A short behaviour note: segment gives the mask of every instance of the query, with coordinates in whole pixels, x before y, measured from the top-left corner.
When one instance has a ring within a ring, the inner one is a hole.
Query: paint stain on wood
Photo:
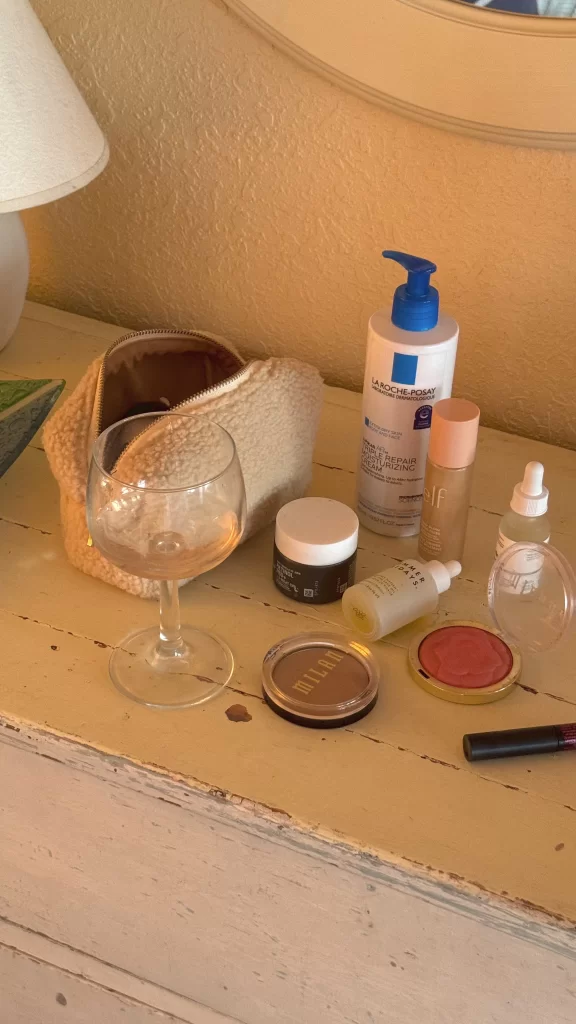
[[[56,1001],[59,1005],[66,1006],[67,1006],[67,1000],[63,993],[58,992],[56,995]]]
[[[561,842],[554,847],[554,848],[556,852],[558,852],[562,851],[565,847],[565,843]]]
[[[249,722],[252,720],[252,716],[244,705],[240,704],[235,704],[226,709],[225,714],[228,719],[233,722]]]

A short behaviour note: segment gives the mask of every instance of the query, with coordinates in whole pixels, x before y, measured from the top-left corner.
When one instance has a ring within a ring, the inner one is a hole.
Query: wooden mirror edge
[[[381,0],[316,0],[283,0],[282,4],[261,0],[226,0],[226,5],[273,44],[330,81],[397,114],[437,127],[488,141],[531,147],[568,150],[576,149],[576,19],[533,18],[479,9],[449,0],[387,0],[384,9]],[[474,81],[481,81],[487,67],[496,83],[479,97],[474,91]],[[504,29],[484,31],[484,21],[504,23]],[[446,66],[449,75],[438,75],[438,64]],[[328,21],[333,25],[333,33],[322,31]],[[559,23],[564,31],[552,30]],[[409,37],[410,47],[401,44]]]

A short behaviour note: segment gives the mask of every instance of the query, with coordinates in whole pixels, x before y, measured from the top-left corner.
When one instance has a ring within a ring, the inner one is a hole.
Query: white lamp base
[[[22,220],[17,212],[0,213],[0,350],[4,348],[15,332],[20,319],[26,295],[29,276],[29,253],[27,240]]]

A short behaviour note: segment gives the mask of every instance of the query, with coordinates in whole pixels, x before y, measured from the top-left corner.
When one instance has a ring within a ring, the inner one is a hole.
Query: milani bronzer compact
[[[363,643],[334,634],[324,633],[309,633],[292,637],[280,642],[268,651],[263,661],[263,694],[270,707],[279,715],[294,723],[314,728],[329,728],[345,726],[365,716],[375,705],[378,695],[379,669],[374,657]]]

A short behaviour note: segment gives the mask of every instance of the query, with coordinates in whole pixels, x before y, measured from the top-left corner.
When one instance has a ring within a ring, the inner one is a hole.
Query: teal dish
[[[65,380],[20,380],[0,381],[0,477],[6,472],[24,450],[49,414],[65,386]]]

